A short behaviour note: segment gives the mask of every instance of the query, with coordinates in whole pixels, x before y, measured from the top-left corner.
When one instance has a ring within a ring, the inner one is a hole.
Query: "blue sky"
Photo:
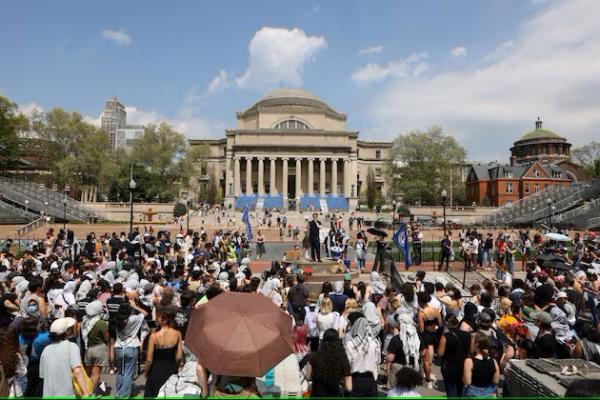
[[[348,1],[229,1],[211,2],[189,1],[107,1],[97,2],[63,1],[50,2],[4,1],[0,21],[0,35],[4,38],[0,71],[0,93],[19,103],[25,112],[35,107],[46,111],[56,106],[79,111],[94,122],[108,97],[117,95],[129,108],[129,122],[146,123],[166,120],[191,137],[221,137],[225,127],[235,127],[234,113],[248,107],[274,87],[299,86],[316,93],[340,112],[348,113],[348,128],[360,131],[363,139],[388,140],[400,133],[439,124],[468,148],[470,160],[508,159],[508,146],[523,132],[529,130],[539,114],[548,127],[566,135],[576,144],[582,144],[596,137],[599,76],[597,68],[600,50],[600,11],[595,0],[401,1],[358,2]]]

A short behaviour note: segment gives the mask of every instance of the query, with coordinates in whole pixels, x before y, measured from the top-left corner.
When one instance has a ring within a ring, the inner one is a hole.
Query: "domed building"
[[[218,183],[224,195],[226,208],[277,209],[353,210],[357,207],[359,194],[363,188],[369,169],[375,173],[377,189],[385,196],[386,188],[382,174],[392,146],[392,142],[370,142],[358,140],[359,132],[346,129],[347,115],[339,112],[317,96],[303,89],[281,88],[269,93],[245,111],[236,113],[237,128],[225,130],[225,139],[209,140],[190,140],[191,145],[207,144],[211,150],[205,179],[212,179]]]
[[[570,149],[571,145],[565,138],[550,130],[543,129],[542,122],[539,118],[535,123],[535,129],[524,134],[520,139],[516,141],[511,149],[511,164],[528,164],[534,161],[539,161],[545,163],[551,163],[570,160]]]

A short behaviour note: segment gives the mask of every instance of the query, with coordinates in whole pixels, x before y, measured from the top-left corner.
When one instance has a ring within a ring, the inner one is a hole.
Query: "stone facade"
[[[223,192],[227,209],[239,206],[239,198],[256,196],[260,206],[263,197],[282,197],[282,208],[298,208],[303,197],[326,199],[339,196],[347,201],[348,209],[352,210],[357,207],[359,194],[371,167],[376,176],[377,188],[385,195],[386,189],[383,172],[391,150],[391,142],[366,142],[358,140],[359,132],[346,129],[346,115],[336,111],[315,95],[300,89],[279,89],[270,93],[244,112],[236,112],[237,128],[225,130],[225,138],[217,140],[190,140],[191,144],[207,144],[210,150],[205,179],[212,178],[218,182]]]

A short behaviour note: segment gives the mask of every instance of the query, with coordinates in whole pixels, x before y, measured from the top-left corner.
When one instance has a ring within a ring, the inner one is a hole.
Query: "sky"
[[[360,140],[392,140],[396,135],[438,124],[466,148],[469,161],[508,161],[510,145],[526,131],[532,130],[538,115],[546,127],[568,138],[576,147],[600,138],[600,0],[522,0],[320,1],[127,1],[105,0],[101,2],[6,0],[0,14],[0,93],[18,104],[23,113],[60,107],[82,113],[91,123],[96,123],[107,98],[117,96],[127,107],[129,124],[168,122],[191,138],[223,138],[225,128],[235,128],[235,112],[247,109],[272,89],[283,87],[300,87],[315,93],[339,112],[348,113],[347,129],[359,131]]]

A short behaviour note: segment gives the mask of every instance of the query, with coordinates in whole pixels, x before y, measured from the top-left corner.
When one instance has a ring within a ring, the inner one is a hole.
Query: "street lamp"
[[[532,219],[531,224],[532,228],[534,227],[535,223],[535,215],[536,207],[534,207],[536,206],[532,207]]]
[[[189,199],[187,202],[187,226],[186,235],[188,231],[189,232],[190,227],[189,223],[190,213],[190,208],[191,202]]]
[[[546,202],[548,206],[548,225],[550,232],[552,229],[552,203],[553,203],[552,199],[548,198]]]
[[[136,183],[133,179],[133,165],[131,165],[130,170],[130,179],[129,183],[130,199],[130,224],[129,228],[130,235],[133,231],[133,191],[134,191],[136,187]]]
[[[63,217],[63,231],[67,232],[66,231],[66,217],[67,205],[67,201],[66,197],[64,197],[62,203],[63,201],[63,212],[64,210]]]
[[[48,213],[48,203],[49,202],[45,201],[44,204],[45,205],[44,214],[47,215]]]
[[[27,215],[28,212],[28,208],[29,200],[25,200],[25,209]]]
[[[446,236],[447,225],[446,224],[446,208],[447,194],[446,190],[444,190],[441,192],[443,211],[443,226],[444,236]]]

